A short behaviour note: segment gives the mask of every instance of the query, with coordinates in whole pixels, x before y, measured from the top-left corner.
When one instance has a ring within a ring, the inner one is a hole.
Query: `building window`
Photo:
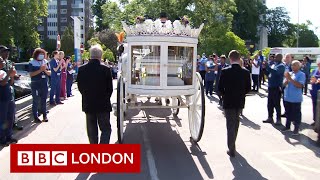
[[[81,34],[81,38],[84,38],[84,34]]]
[[[61,9],[60,12],[62,14],[66,14],[67,13],[67,9]]]
[[[85,29],[84,28],[83,24],[82,26],[81,24],[81,30]]]
[[[67,1],[65,0],[61,0],[60,3],[60,5],[67,5]]]
[[[44,40],[44,35],[41,35],[39,36],[40,40]]]
[[[67,18],[61,18],[61,20],[59,21],[63,22],[67,22]]]

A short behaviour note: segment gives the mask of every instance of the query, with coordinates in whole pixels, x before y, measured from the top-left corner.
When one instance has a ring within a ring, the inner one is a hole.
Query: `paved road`
[[[49,174],[10,174],[9,161],[9,147],[3,148],[0,152],[0,180],[17,179],[29,180],[40,179],[52,180],[61,179],[83,179],[150,180],[195,180],[208,179],[229,180],[233,179],[246,180],[258,180],[262,179],[283,180],[307,179],[316,180],[320,178],[320,148],[315,145],[316,135],[309,125],[312,121],[312,107],[310,98],[305,95],[302,107],[303,122],[301,136],[293,137],[290,132],[282,133],[275,127],[269,124],[263,124],[262,120],[267,119],[267,101],[265,91],[261,89],[261,93],[248,96],[241,123],[237,143],[237,149],[238,153],[236,158],[230,159],[227,154],[225,117],[217,104],[216,96],[206,98],[206,119],[204,132],[202,140],[198,144],[190,143],[189,135],[187,111],[182,108],[177,118],[172,117],[171,110],[131,110],[127,117],[129,119],[124,136],[126,144],[138,143],[142,146],[142,165],[140,174],[87,174],[83,173]],[[19,143],[43,143],[47,144],[64,143],[88,143],[85,127],[85,115],[81,111],[81,98],[78,91],[74,90],[75,96],[66,100],[64,105],[57,106],[51,109],[49,115],[49,122],[38,125],[30,123],[30,107],[24,108],[18,112],[19,119],[26,127],[23,132],[18,132],[14,135],[20,139]],[[110,143],[117,143],[116,130],[116,117],[112,114],[111,119],[113,130]],[[112,102],[116,102],[116,91],[114,91]],[[285,124],[285,118],[281,122]]]

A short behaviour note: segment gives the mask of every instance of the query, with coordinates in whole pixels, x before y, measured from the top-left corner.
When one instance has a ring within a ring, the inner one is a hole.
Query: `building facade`
[[[38,27],[38,31],[40,35],[40,39],[42,42],[47,39],[52,39],[56,40],[58,33],[62,37],[65,29],[69,26],[73,27],[73,21],[72,16],[78,17],[82,20],[81,23],[81,42],[84,43],[87,34],[92,26],[93,28],[93,20],[91,6],[94,0],[49,0],[48,5],[48,16],[40,18],[40,23]]]

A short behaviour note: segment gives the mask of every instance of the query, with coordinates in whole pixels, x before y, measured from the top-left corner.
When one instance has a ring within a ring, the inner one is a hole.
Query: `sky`
[[[269,8],[282,7],[286,8],[287,12],[288,12],[291,19],[291,23],[304,23],[308,20],[312,21],[313,27],[309,27],[316,32],[319,38],[320,36],[320,18],[318,14],[320,6],[320,0],[266,0],[267,7]]]

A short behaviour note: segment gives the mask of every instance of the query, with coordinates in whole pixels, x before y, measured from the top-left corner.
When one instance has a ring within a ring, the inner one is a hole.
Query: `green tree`
[[[112,30],[104,30],[100,32],[97,32],[95,36],[96,37],[97,37],[101,43],[102,44],[108,49],[110,49],[114,55],[116,54],[117,50],[117,44],[118,40],[116,36],[114,31]]]
[[[115,60],[114,54],[113,53],[110,49],[106,49],[103,53],[103,59],[105,59],[109,61],[110,62],[114,62]]]
[[[309,26],[312,25],[310,21],[309,21],[306,23],[298,24],[294,25],[294,34],[293,34],[287,38],[289,39],[286,40],[286,44],[291,47],[296,47],[297,45],[297,35],[299,38],[299,42],[298,47],[319,47],[319,45],[318,41],[319,41],[318,37],[314,32],[313,30],[310,30]]]
[[[231,31],[233,17],[233,13],[236,12],[236,5],[234,0],[181,0],[177,1],[169,0],[131,0],[133,1],[122,0],[120,7],[114,2],[108,1],[102,6],[103,14],[103,22],[108,28],[117,32],[122,31],[121,21],[123,20],[129,24],[133,24],[136,16],[145,15],[154,20],[160,17],[159,16],[160,12],[166,12],[170,20],[173,21],[185,15],[188,16],[193,27],[199,27],[204,22],[206,22],[203,30],[199,38],[199,42],[198,51],[202,53],[203,52],[209,53],[223,51],[223,47],[216,44],[226,38],[227,38],[227,32]],[[114,51],[110,48],[114,53]]]
[[[105,3],[101,8],[103,10],[103,14],[102,16],[103,18],[102,23],[105,28],[106,26],[106,29],[121,30],[122,28],[121,22],[122,20],[122,13],[120,9],[120,8],[116,2],[109,2],[109,1]]]
[[[74,54],[74,34],[71,26],[68,26],[65,30],[62,36],[61,37],[61,50],[63,50],[66,55],[70,55]]]
[[[86,60],[90,58],[90,56],[89,51],[85,50],[84,51],[82,54],[82,58],[80,59],[85,60]]]
[[[56,45],[57,47],[56,42],[56,41],[57,40],[53,39],[46,38],[43,42],[43,47],[46,51],[50,53],[54,51],[55,49],[56,51]]]
[[[243,40],[232,32],[228,31],[224,36],[223,35],[224,39],[219,39],[216,44],[215,43],[214,49],[218,49],[215,52],[218,54],[227,54],[232,50],[237,50],[243,55],[247,55],[248,53],[248,51],[245,45],[245,41]]]
[[[28,58],[27,55],[30,56],[28,52],[32,49],[39,47],[40,43],[39,35],[37,31],[37,27],[39,23],[38,17],[42,17],[47,16],[47,7],[48,3],[47,0],[2,0],[0,8],[0,16],[1,20],[0,25],[0,41],[6,45],[12,45],[18,47],[15,49],[25,52],[26,54],[21,56],[27,56],[24,58]]]
[[[92,6],[92,11],[94,16],[95,14],[96,18],[96,30],[99,31],[100,31],[107,28],[103,23],[103,12],[101,7],[106,3],[106,0],[95,0],[94,4]]]
[[[290,20],[288,13],[285,8],[281,7],[277,7],[273,9],[268,9],[266,15],[266,20],[265,24],[268,32],[268,46],[271,47],[282,47],[284,44],[285,40],[289,38],[294,32],[294,25],[289,22]]]
[[[258,42],[258,26],[262,25],[263,14],[265,13],[266,9],[266,8],[262,3],[261,1],[243,0],[235,0],[235,1],[237,8],[237,12],[232,13],[234,16],[232,26],[232,31],[241,38],[256,43]]]

